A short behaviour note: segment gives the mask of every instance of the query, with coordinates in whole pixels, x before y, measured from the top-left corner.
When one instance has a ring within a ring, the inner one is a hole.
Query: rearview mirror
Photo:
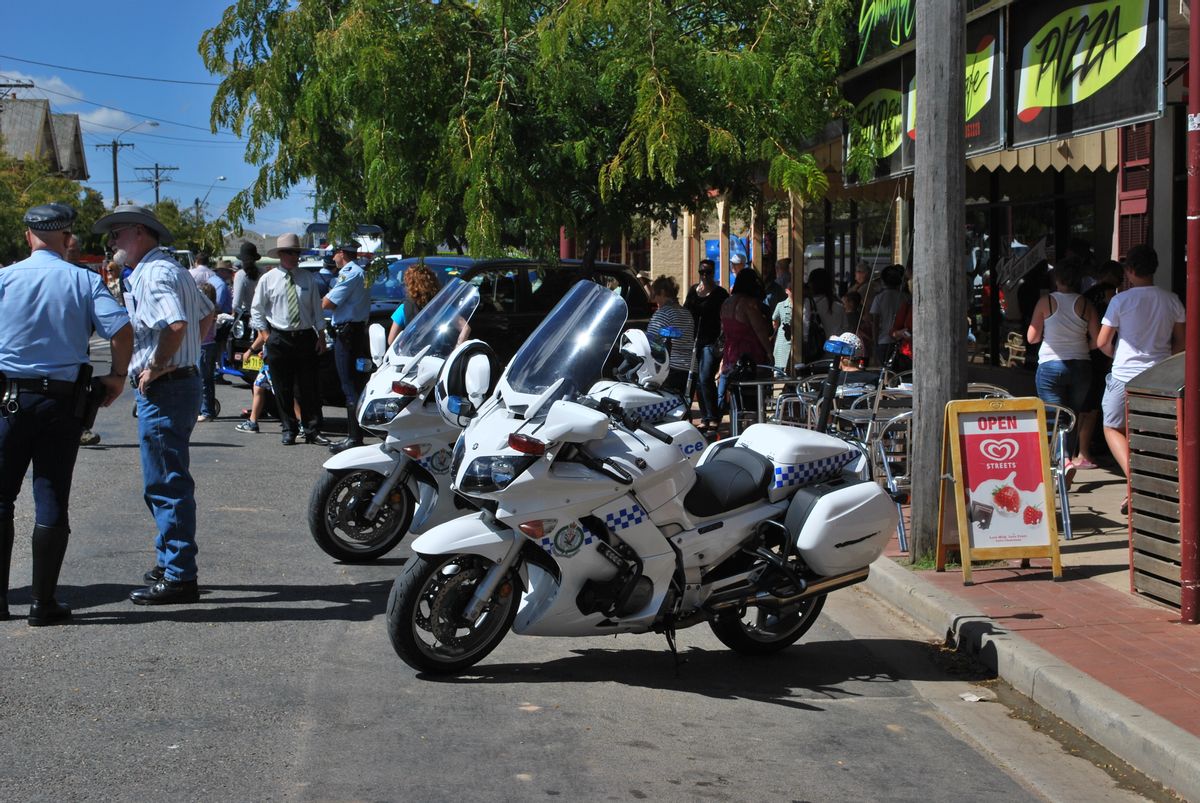
[[[382,325],[377,323],[371,325],[368,330],[370,349],[372,360],[377,367],[382,365],[387,347],[386,334]]]

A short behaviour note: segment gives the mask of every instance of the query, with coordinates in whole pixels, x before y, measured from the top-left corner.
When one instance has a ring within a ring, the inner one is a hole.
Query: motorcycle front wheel
[[[520,584],[515,572],[510,572],[500,583],[479,617],[469,621],[462,616],[477,587],[494,564],[481,555],[416,556],[406,564],[404,572],[395,581],[388,602],[386,619],[389,636],[394,650],[407,664],[420,671],[436,674],[450,674],[471,666],[486,657],[502,640],[512,625],[517,612],[520,595]]]
[[[749,607],[737,613],[726,614],[711,621],[710,627],[719,640],[727,647],[741,654],[760,655],[772,653],[790,646],[802,637],[814,624],[824,606],[825,596],[821,595],[807,599],[781,610],[757,607]]]
[[[384,479],[379,473],[367,470],[335,471],[325,470],[313,489],[309,505],[309,522],[311,534],[319,547],[330,556],[346,562],[365,562],[375,560],[393,549],[406,535],[414,514],[413,497],[407,488],[397,486],[373,519],[366,519],[363,513]]]

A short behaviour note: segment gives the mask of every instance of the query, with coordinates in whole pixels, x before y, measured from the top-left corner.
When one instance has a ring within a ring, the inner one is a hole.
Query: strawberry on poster
[[[970,413],[959,417],[959,432],[970,538],[973,549],[1042,546],[1050,544],[1049,520],[1055,511],[1046,511],[1045,474],[1042,449],[1045,437],[1040,428],[1036,410]]]

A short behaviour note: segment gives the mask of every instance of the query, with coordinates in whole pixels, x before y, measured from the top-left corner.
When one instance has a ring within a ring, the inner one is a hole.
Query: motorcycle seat
[[[773,473],[773,464],[752,449],[735,447],[724,448],[716,453],[711,460],[695,469],[696,481],[684,499],[684,507],[693,516],[704,518],[731,511],[754,502],[768,500],[768,482]]]

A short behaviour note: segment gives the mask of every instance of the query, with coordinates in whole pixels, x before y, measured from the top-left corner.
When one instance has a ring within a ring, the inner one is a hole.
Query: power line
[[[71,100],[102,108],[109,109],[133,116],[168,124],[202,131],[212,134],[210,128],[175,121],[91,101],[81,97],[43,87],[36,87],[41,91],[67,98]]]
[[[241,141],[230,142],[206,140],[195,138],[174,137],[167,135],[154,134],[147,132],[134,132],[134,135],[172,141],[204,144],[213,146],[234,147],[242,147]],[[88,127],[96,127],[119,131],[121,127],[90,121],[81,121],[82,124]],[[97,132],[85,131],[84,135],[103,136]]]
[[[218,82],[208,82],[159,78],[113,73],[59,65],[36,61],[0,54],[0,58],[8,59],[14,61],[46,67],[109,77],[163,83],[202,86],[219,86]]]

